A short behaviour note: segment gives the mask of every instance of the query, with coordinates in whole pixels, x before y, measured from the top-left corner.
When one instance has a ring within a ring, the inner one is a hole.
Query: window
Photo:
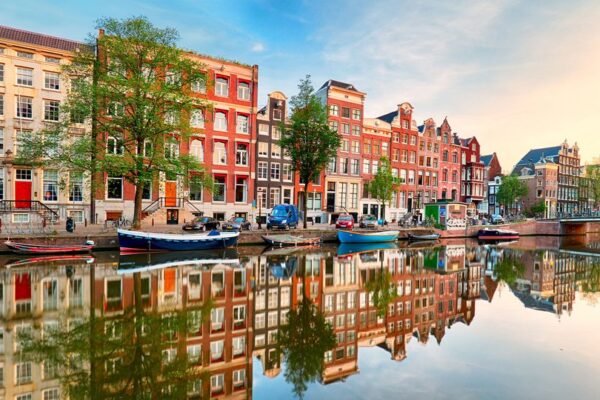
[[[4,80],[4,64],[0,64],[0,82],[3,82]],[[1,52],[0,52],[1,55],[3,53]]]
[[[235,201],[239,203],[245,203],[247,200],[247,193],[248,189],[247,178],[243,177],[237,177],[236,179],[235,196]]]
[[[350,134],[350,126],[351,125],[343,123],[345,124],[342,124],[342,133],[348,135]]]
[[[0,129],[0,155],[4,154],[4,130],[1,126]]]
[[[111,176],[109,175],[107,179],[107,199],[122,199],[123,187],[122,188],[123,178],[120,176]]]
[[[217,142],[214,142],[213,159],[213,164],[226,165],[227,163],[227,154],[226,143],[224,142],[216,141]]]
[[[271,165],[270,176],[271,180],[280,180],[280,164],[278,163],[271,163]]]
[[[69,181],[69,201],[75,202],[79,202],[83,201],[83,174],[80,172],[70,172]]]
[[[187,352],[188,362],[192,363],[196,363],[200,361],[201,353],[201,345],[197,344],[193,345],[188,345],[187,348]]]
[[[246,375],[246,371],[244,369],[240,369],[240,370],[233,371],[233,384],[234,388],[237,388],[245,386]]]
[[[52,57],[50,57],[46,56],[45,59],[46,62],[55,64],[59,64],[60,62],[60,58]]]
[[[236,145],[236,165],[240,165],[247,166],[248,164],[248,146],[249,145],[240,143]]]
[[[360,145],[359,141],[352,141],[352,153],[359,154],[360,152]]]
[[[268,157],[268,143],[264,142],[259,142],[258,145],[258,155],[264,157]]]
[[[195,139],[191,141],[190,148],[190,155],[194,157],[197,161],[202,162],[204,161],[204,146],[202,141]]]
[[[58,73],[54,72],[45,72],[44,75],[44,87],[45,89],[56,90],[60,90],[60,76]]]
[[[44,197],[44,201],[58,201],[58,171],[54,170],[45,170],[43,176],[43,183]]]
[[[218,77],[216,78],[215,87],[215,93],[217,96],[224,97],[228,97],[229,95],[229,82],[227,78],[222,77]]]
[[[71,278],[69,281],[69,308],[78,308],[83,306],[83,282],[81,278]]]
[[[329,123],[330,129],[336,132],[338,132],[338,122],[336,121],[330,121]]]
[[[15,400],[32,400],[32,396],[31,393],[26,393],[28,394],[24,394],[16,395]]]
[[[18,118],[22,118],[31,119],[32,117],[32,97],[17,96],[16,107],[16,114]]]
[[[206,93],[206,80],[201,78],[191,83],[191,89],[193,92],[200,93]]]
[[[282,177],[283,180],[286,181],[291,181],[292,179],[292,169],[290,164],[283,164]]]
[[[236,124],[237,129],[237,133],[249,133],[249,115],[239,114],[237,116],[237,126]]]
[[[271,157],[276,158],[282,157],[281,156],[281,148],[279,145],[272,143],[271,146]]]
[[[356,120],[360,120],[361,116],[361,110],[357,109],[353,109],[352,112],[352,119]]]
[[[107,153],[109,154],[122,155],[123,153],[123,144],[120,138],[109,136],[107,139]]]
[[[257,178],[263,180],[261,179],[265,179],[265,181],[268,177],[268,163],[266,162],[261,161],[259,162],[258,163],[257,174]]]
[[[226,178],[223,176],[217,176],[215,177],[214,178],[214,183],[213,200],[216,201],[224,202],[226,197]]]
[[[224,382],[224,374],[217,374],[219,375],[215,375],[211,376],[211,393],[220,392],[223,390]]]
[[[223,355],[223,342],[222,340],[220,341],[215,341],[210,344],[211,348],[210,352],[211,356],[211,361],[216,361],[222,359]]]
[[[350,208],[357,208],[358,206],[358,184],[356,183],[351,183],[350,186]],[[358,160],[354,160],[352,161],[357,161],[358,163]]]
[[[31,53],[21,51],[17,51],[16,53],[18,57],[24,58],[27,59],[33,59],[33,54]]]
[[[245,337],[241,336],[242,337],[234,337],[232,341],[233,346],[232,351],[234,357],[237,356],[244,354],[246,345],[245,342]]]
[[[60,399],[59,392],[58,388],[51,388],[53,389],[48,389],[43,391],[43,400],[58,400]]]
[[[16,72],[16,84],[18,85],[29,86],[33,86],[33,70],[34,69],[17,67]]]
[[[347,158],[340,158],[340,168],[339,172],[342,174],[348,174],[349,163]]]
[[[214,125],[214,129],[218,131],[222,131],[226,132],[228,130],[228,126],[227,117],[226,113],[222,111],[217,111],[215,114]]]
[[[275,140],[279,140],[281,137],[281,131],[279,127],[274,126],[272,130],[272,139]]]
[[[237,93],[238,99],[243,100],[249,101],[250,99],[250,84],[247,82],[239,82],[238,84]]]
[[[363,173],[368,174],[370,170],[370,163],[368,159],[363,159]]]
[[[381,147],[381,154],[385,156],[389,153],[388,152],[389,143],[385,142],[382,142]]]
[[[27,362],[25,363],[18,363],[15,365],[16,375],[16,385],[20,385],[24,384],[31,383],[32,379],[32,370],[31,363]]]
[[[44,100],[44,120],[48,121],[52,121],[56,122],[59,121],[59,111],[60,103],[59,101],[51,100]]]
[[[213,308],[211,311],[211,330],[215,331],[219,331],[223,328],[224,318],[224,308],[220,307],[222,308]]]
[[[179,155],[179,142],[174,138],[170,138],[165,141],[165,144],[164,155],[166,159],[176,159]]]
[[[269,126],[265,124],[259,124],[259,134],[262,135],[268,135],[269,133]]]
[[[282,203],[285,204],[292,204],[292,189],[286,188],[283,189],[283,194]]]
[[[4,95],[2,94],[0,94],[0,116],[3,116],[4,114]]]
[[[330,113],[330,115],[334,116],[338,116],[339,114],[339,106],[334,104],[329,107]]]
[[[270,191],[270,206],[273,207],[278,204],[280,204],[280,189],[278,188],[271,188]]]
[[[191,113],[190,121],[190,125],[195,128],[204,128],[204,115],[203,110],[199,109],[193,109]]]
[[[350,109],[346,107],[342,107],[342,115],[340,115],[344,118],[350,118]]]

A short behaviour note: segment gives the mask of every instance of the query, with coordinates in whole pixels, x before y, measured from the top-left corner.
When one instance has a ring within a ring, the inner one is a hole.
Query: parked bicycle
[[[131,228],[132,224],[130,220],[121,217],[121,218],[113,220],[106,220],[104,224],[104,228],[105,230],[112,229],[127,229]]]

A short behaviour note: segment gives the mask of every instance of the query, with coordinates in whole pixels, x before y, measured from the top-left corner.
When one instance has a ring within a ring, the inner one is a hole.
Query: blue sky
[[[181,0],[158,1],[30,0],[25,8],[19,1],[0,2],[0,24],[81,40],[94,31],[95,21],[102,16],[121,17],[146,14],[156,25],[175,27],[181,34],[181,47],[260,66],[260,102],[264,103],[267,93],[277,89],[293,96],[299,78],[311,73],[316,88],[329,78],[350,82],[367,94],[366,116],[375,117],[392,110],[401,102],[408,101],[414,106],[417,123],[431,116],[439,123],[447,116],[453,129],[465,136],[477,135],[485,152],[497,151],[504,169],[509,169],[529,148],[556,145],[566,138],[580,145],[585,160],[600,156],[600,53],[600,2],[579,0],[568,1],[548,0],[543,2],[508,0],[486,1],[337,1],[215,1]]]

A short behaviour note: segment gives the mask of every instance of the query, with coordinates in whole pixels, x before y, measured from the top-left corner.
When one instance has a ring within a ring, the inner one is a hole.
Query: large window
[[[111,136],[110,135],[107,139],[107,153],[109,154],[122,155],[123,153],[123,145],[122,141],[118,138]]]
[[[250,84],[247,82],[239,82],[238,85],[237,93],[238,99],[247,101],[250,100]]]
[[[214,184],[213,201],[217,201],[224,202],[226,197],[226,177],[222,176],[215,176],[214,179]]]
[[[0,82],[3,82],[4,80],[4,64],[1,64],[0,62]]]
[[[18,85],[29,86],[33,86],[33,70],[29,68],[27,68],[17,67],[16,72],[16,84]]]
[[[19,385],[31,383],[32,379],[32,368],[31,363],[27,362],[23,363],[19,363],[15,364],[16,378],[16,384]]]
[[[60,90],[60,76],[58,73],[54,72],[45,72],[44,81],[44,87],[45,89],[56,90]]]
[[[283,164],[283,166],[282,179],[285,181],[291,181],[292,179],[292,169],[290,164]]]
[[[322,194],[320,193],[314,193],[310,192],[306,194],[308,198],[307,201],[307,208],[312,210],[321,209],[322,205]]]
[[[227,152],[226,143],[217,141],[218,142],[214,142],[213,159],[213,163],[215,164],[226,165],[227,163]]]
[[[240,165],[247,166],[248,164],[248,144],[238,143],[236,146],[236,165]]]
[[[191,89],[193,92],[200,93],[205,93],[206,91],[206,83],[205,79],[199,79],[191,83]]]
[[[45,100],[44,103],[44,120],[56,122],[59,121],[59,111],[60,103],[59,101],[51,100]]]
[[[217,77],[215,83],[215,93],[217,96],[224,97],[228,97],[229,95],[229,82],[227,78],[221,77]]]
[[[257,178],[262,180],[262,179],[266,180],[268,177],[268,163],[263,161],[259,161],[261,162],[258,162],[257,173]]]
[[[222,339],[221,341],[217,341],[211,342],[211,352],[210,350],[211,356],[211,361],[217,361],[222,359],[223,357],[223,350],[224,348]],[[222,386],[222,380],[221,382],[221,388]]]
[[[3,200],[4,198],[4,169],[2,168],[0,168],[0,200]]]
[[[360,168],[358,159],[352,159],[351,162],[351,174],[354,175],[359,175],[359,168]]]
[[[193,109],[191,113],[190,121],[190,125],[195,128],[204,128],[204,117],[203,110],[199,109]]]
[[[195,139],[191,141],[190,148],[190,155],[194,157],[199,162],[203,162],[204,160],[204,149],[203,142],[200,140]]]
[[[193,176],[190,182],[190,200],[195,201],[202,201],[202,197],[203,189],[202,185],[199,179],[194,179],[194,177]]]
[[[358,206],[358,184],[356,183],[351,183],[350,186],[350,208],[357,208]]]
[[[239,133],[249,133],[249,116],[244,114],[238,114],[237,117],[237,123],[236,125],[238,134]]]
[[[329,107],[330,115],[334,116],[338,116],[339,114],[339,106],[334,104]]]
[[[168,159],[175,159],[178,157],[179,153],[179,143],[176,139],[172,138],[168,138],[170,139],[166,140],[165,147],[165,158]]]
[[[17,96],[16,105],[16,116],[19,118],[25,118],[29,119],[33,118],[32,109],[32,104],[33,100],[31,97]]]
[[[218,131],[227,131],[228,129],[227,118],[227,114],[226,113],[221,111],[217,111],[216,113],[215,111],[214,125],[214,129]]]
[[[276,158],[282,157],[281,156],[281,147],[278,145],[274,143],[272,143],[271,146],[271,157]]]
[[[107,199],[122,199],[123,189],[123,180],[122,176],[111,176],[109,175],[107,179]]]
[[[44,197],[44,201],[58,201],[58,193],[59,189],[58,184],[58,171],[54,170],[45,170],[43,176]]]
[[[278,163],[271,163],[271,167],[270,176],[271,180],[275,180],[279,181],[280,179],[280,164]]]
[[[258,145],[258,156],[267,157],[268,157],[268,143],[264,142],[259,142]]]
[[[247,198],[248,184],[247,178],[243,177],[236,177],[235,197],[235,201],[239,203],[243,203],[247,202]]]
[[[0,116],[3,116],[4,114],[4,95],[2,94],[0,94]]]
[[[278,188],[271,188],[270,191],[270,207],[273,207],[279,204],[280,204],[280,189]]]
[[[4,128],[2,127],[0,127],[0,155],[3,155],[4,153]]]
[[[83,174],[80,172],[70,172],[69,183],[69,200],[75,202],[79,202],[83,201]]]

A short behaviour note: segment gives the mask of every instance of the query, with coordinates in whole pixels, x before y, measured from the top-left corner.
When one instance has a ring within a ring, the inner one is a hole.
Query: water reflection
[[[231,250],[216,253],[164,254],[125,256],[101,252],[93,259],[87,256],[8,260],[0,274],[0,361],[1,395],[5,398],[35,399],[74,398],[252,398],[253,357],[259,361],[262,375],[273,378],[281,374],[290,385],[288,394],[302,396],[312,382],[333,383],[358,374],[359,348],[375,347],[389,353],[390,360],[404,361],[410,341],[440,343],[454,324],[471,325],[478,301],[492,302],[502,280],[525,307],[563,317],[573,312],[576,291],[597,293],[600,281],[599,258],[581,251],[525,250],[518,243],[507,246],[469,246],[462,242],[443,246],[399,248],[394,245],[374,246],[343,246],[304,251],[284,248],[250,256]]]

